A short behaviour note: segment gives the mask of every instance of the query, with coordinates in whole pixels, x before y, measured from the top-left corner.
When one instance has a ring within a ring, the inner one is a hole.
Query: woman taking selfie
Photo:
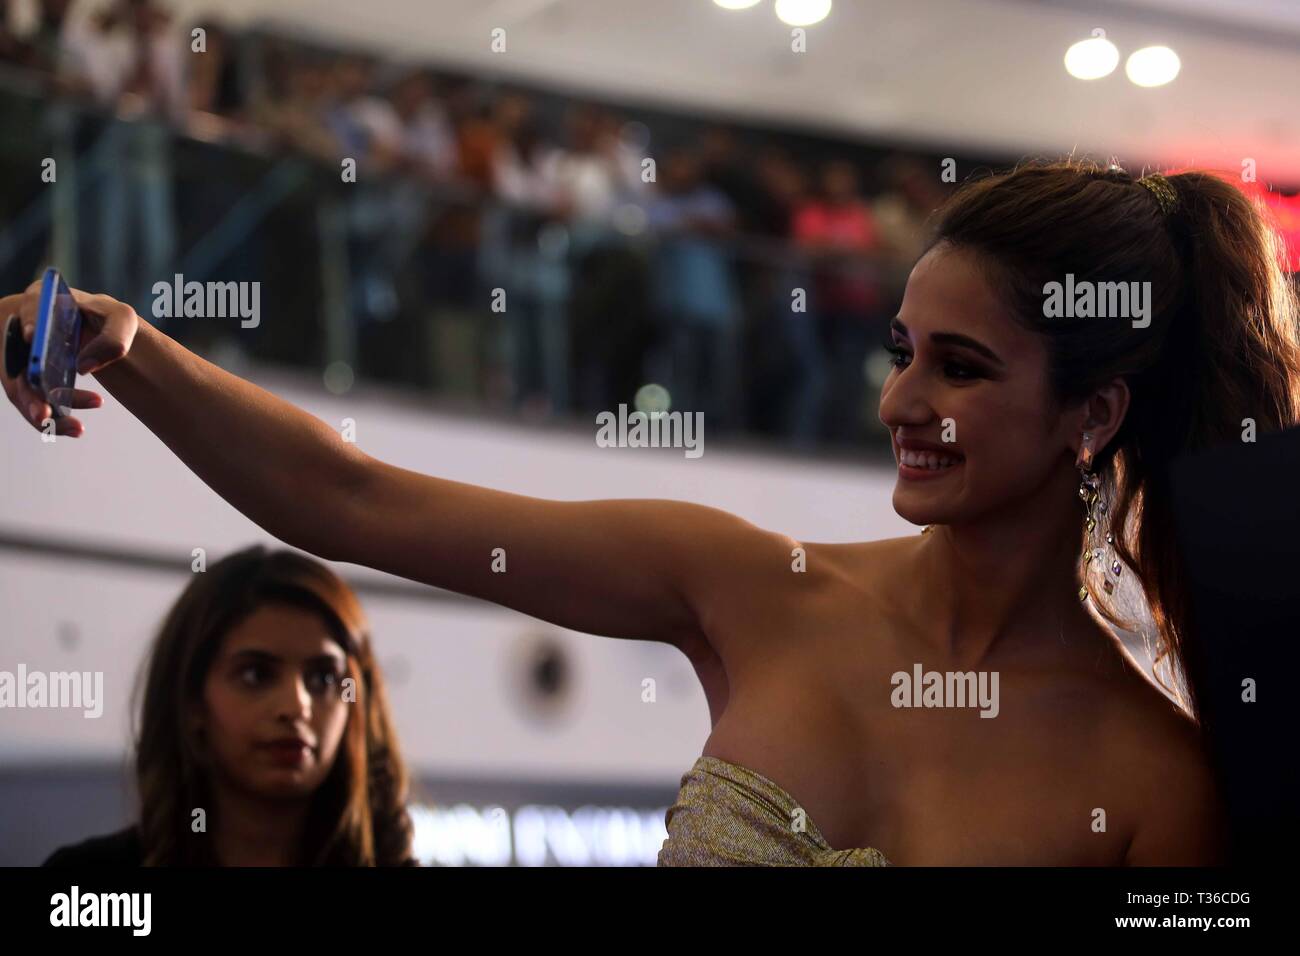
[[[193,355],[109,296],[77,294],[90,329],[80,364],[218,494],[273,535],[302,550],[476,596],[582,633],[671,643],[694,664],[714,726],[669,815],[660,864],[977,865],[1203,865],[1224,859],[1223,809],[1196,719],[1197,675],[1187,668],[1188,595],[1174,541],[1165,467],[1174,457],[1238,437],[1246,417],[1265,433],[1300,421],[1300,364],[1296,300],[1282,270],[1276,236],[1233,185],[1202,172],[1138,179],[1121,169],[1067,162],[1029,164],[967,184],[935,215],[932,241],[911,272],[892,334],[895,365],[882,389],[879,412],[899,459],[894,510],[931,533],[868,542],[806,543],[718,509],[674,500],[550,501],[417,474],[367,456],[320,420]],[[1149,290],[1149,319],[1048,316],[1046,286],[1065,282],[1134,283]],[[997,679],[996,711],[909,705],[896,694],[896,674],[978,672]],[[1117,600],[1127,590],[1141,600],[1178,706],[1129,657],[1107,622],[1129,619]],[[50,411],[26,385],[5,381],[11,400],[35,428]],[[36,306],[31,292],[0,301],[0,315],[17,314],[29,340]],[[492,573],[493,548],[505,548],[511,573]],[[59,421],[60,434],[81,435],[80,421]],[[74,405],[92,409],[99,397],[83,390]]]
[[[231,555],[196,574],[166,616],[147,663],[135,758],[140,823],[118,833],[57,850],[46,866],[222,865],[227,866],[357,866],[413,864],[410,821],[405,808],[407,780],[360,605],[347,585],[320,562],[300,554],[256,546]]]

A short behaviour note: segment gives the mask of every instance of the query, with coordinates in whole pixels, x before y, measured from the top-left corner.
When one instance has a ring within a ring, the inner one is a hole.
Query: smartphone
[[[71,395],[75,382],[82,323],[82,316],[67,285],[58,270],[51,267],[44,272],[35,331],[32,341],[27,373],[30,384],[50,403],[55,419],[71,413]]]

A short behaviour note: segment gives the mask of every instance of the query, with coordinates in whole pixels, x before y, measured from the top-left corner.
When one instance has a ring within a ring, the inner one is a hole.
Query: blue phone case
[[[51,407],[55,418],[64,417],[65,413],[60,401],[75,383],[81,324],[80,312],[72,302],[70,291],[57,269],[50,267],[44,273],[35,332],[33,337],[28,367],[28,379],[33,388],[45,396]],[[67,310],[56,314],[59,304],[58,297],[66,297]]]

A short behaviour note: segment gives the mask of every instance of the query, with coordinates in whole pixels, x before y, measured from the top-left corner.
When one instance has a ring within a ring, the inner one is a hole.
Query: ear
[[[1117,377],[1100,388],[1081,405],[1077,415],[1077,421],[1071,437],[1071,447],[1077,456],[1082,442],[1082,433],[1086,431],[1092,433],[1094,455],[1099,455],[1109,444],[1122,424],[1129,406],[1130,394],[1127,382],[1122,378]]]

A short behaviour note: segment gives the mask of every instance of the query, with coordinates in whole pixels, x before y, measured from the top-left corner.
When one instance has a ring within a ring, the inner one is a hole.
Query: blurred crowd
[[[264,29],[235,31],[217,22],[178,23],[161,0],[0,0],[0,60],[66,99],[95,104],[106,113],[229,150],[308,159],[340,180],[345,213],[348,312],[361,374],[464,392],[540,415],[614,409],[649,381],[668,387],[674,408],[704,411],[715,429],[774,434],[802,443],[855,440],[874,418],[867,359],[884,337],[908,270],[924,240],[924,220],[946,195],[935,158],[594,103],[295,39]],[[121,144],[122,154],[155,160],[133,182],[127,161],[103,192],[98,228],[140,235],[95,251],[80,272],[117,292],[133,292],[170,275],[189,223],[219,219],[238,197],[215,183],[182,191],[156,172],[174,162],[168,139]],[[281,243],[262,233],[224,263],[253,273]],[[505,290],[504,309],[493,307],[496,289]]]

